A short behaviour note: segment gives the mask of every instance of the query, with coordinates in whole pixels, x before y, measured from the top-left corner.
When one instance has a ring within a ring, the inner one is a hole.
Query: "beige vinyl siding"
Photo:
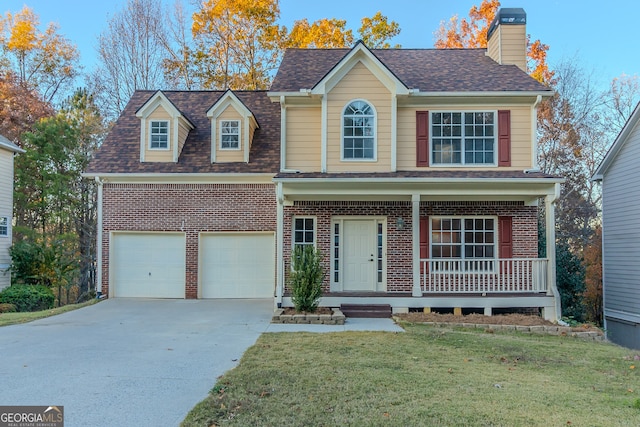
[[[514,64],[526,72],[526,53],[527,49],[526,40],[526,25],[500,25],[493,34],[488,44],[488,55],[500,64]]]
[[[7,216],[10,223],[12,218],[13,184],[13,152],[0,148],[0,216]],[[9,273],[5,274],[3,270],[10,265],[9,247],[11,247],[11,231],[7,237],[0,237],[0,289],[10,285],[10,277]]]
[[[252,123],[251,122],[249,129],[249,148],[251,148],[254,136],[256,129],[255,125]]]
[[[228,106],[216,119],[216,131],[214,147],[216,150],[216,163],[237,162],[244,162],[244,144],[245,134],[244,123],[240,114],[234,107]],[[220,150],[220,137],[221,121],[224,120],[239,120],[240,133],[239,150]]]
[[[391,92],[359,61],[328,94],[327,105],[327,172],[386,172],[391,170],[391,125],[392,103]],[[377,161],[341,161],[342,113],[347,103],[357,99],[363,100],[374,106],[376,114],[376,139]]]
[[[640,159],[640,121],[630,134],[629,138],[620,150],[609,168],[605,173],[603,183],[603,249],[605,310],[616,310],[638,314],[640,303],[640,288],[637,283],[640,272],[640,220],[640,173],[638,166]]]
[[[500,26],[492,35],[492,37],[488,40],[487,45],[487,55],[495,61],[498,62],[500,61]]]
[[[145,149],[144,158],[145,162],[173,162],[173,143],[172,138],[174,122],[171,119],[170,115],[162,106],[158,106],[143,122],[143,126],[146,126],[146,137],[144,143],[144,151]],[[164,150],[152,150],[149,148],[150,134],[150,123],[155,120],[165,120],[169,121],[168,149]]]
[[[181,153],[184,146],[190,130],[188,126],[182,120],[178,120],[178,127],[179,125],[178,132],[178,156]]]
[[[287,120],[286,127],[286,169],[299,170],[303,172],[316,172],[321,170],[321,107],[288,107],[286,111],[286,116]]]
[[[416,166],[416,111],[490,111],[511,110],[511,169],[522,170],[532,168],[532,141],[531,106],[514,106],[510,107],[482,105],[470,107],[459,105],[436,106],[438,105],[421,108],[399,108],[398,115],[397,160],[397,170],[424,170],[425,168]],[[483,167],[469,166],[475,170],[488,169]],[[489,168],[496,169],[497,165]],[[495,150],[497,150],[497,137]]]

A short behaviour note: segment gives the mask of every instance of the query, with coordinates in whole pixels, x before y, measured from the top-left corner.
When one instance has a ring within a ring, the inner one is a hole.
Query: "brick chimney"
[[[527,72],[527,55],[526,14],[523,8],[501,8],[497,13],[489,28],[487,36],[487,55],[497,62],[502,65],[514,64],[524,71]]]

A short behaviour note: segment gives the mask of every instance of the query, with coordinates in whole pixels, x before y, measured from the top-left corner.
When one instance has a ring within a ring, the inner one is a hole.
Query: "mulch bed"
[[[284,310],[283,314],[285,315],[306,314],[312,314],[309,312],[299,312],[294,309],[296,308],[287,307],[289,308],[284,308]],[[318,307],[315,312],[312,313],[315,314],[326,314],[331,315],[333,312],[331,308],[325,307]]]

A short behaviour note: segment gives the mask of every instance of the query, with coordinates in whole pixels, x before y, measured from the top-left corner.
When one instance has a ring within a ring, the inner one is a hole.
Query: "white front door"
[[[376,252],[376,220],[344,220],[344,257],[343,264],[344,268],[343,277],[343,291],[376,291],[377,287]]]

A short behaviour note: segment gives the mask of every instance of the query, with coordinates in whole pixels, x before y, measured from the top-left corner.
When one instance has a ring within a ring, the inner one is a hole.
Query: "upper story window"
[[[372,106],[364,101],[357,100],[352,102],[345,108],[343,113],[342,160],[376,160],[375,122],[375,112]]]
[[[4,216],[0,216],[0,237],[7,237],[9,234],[9,221],[8,217]]]
[[[240,149],[240,120],[222,120],[220,123],[220,149],[236,150]]]
[[[163,120],[155,120],[150,122],[150,142],[149,149],[155,149],[164,150],[169,148],[169,121]]]
[[[495,116],[494,112],[432,112],[431,118],[432,164],[479,165],[496,165],[496,145]]]

